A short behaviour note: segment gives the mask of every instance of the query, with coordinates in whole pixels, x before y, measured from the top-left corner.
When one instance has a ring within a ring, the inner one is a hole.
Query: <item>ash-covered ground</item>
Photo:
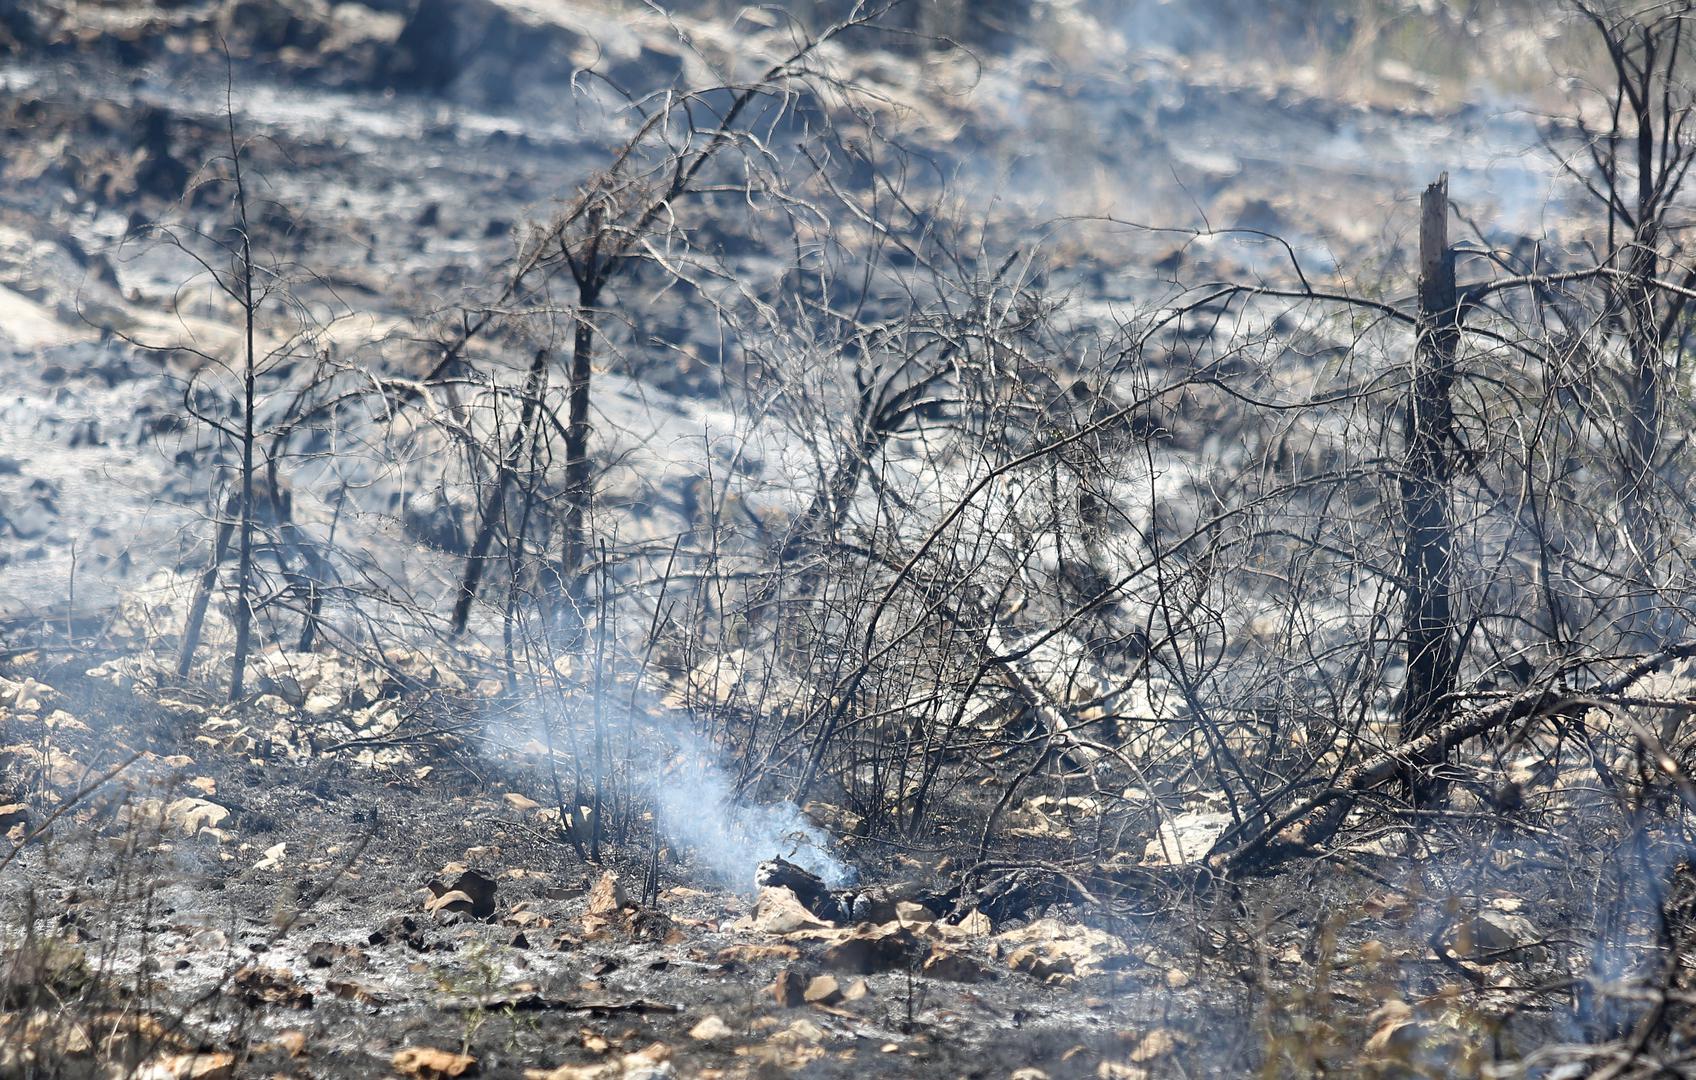
[[[1272,4],[1069,3],[899,6],[781,67],[848,5],[262,0],[68,4],[20,0],[0,8],[0,1076],[800,1076],[1583,1075],[1661,1038],[1680,975],[1649,1005],[1631,981],[1690,901],[1681,844],[1626,722],[1596,720],[1583,752],[1548,752],[1536,734],[1468,741],[1443,806],[1368,799],[1340,841],[1240,881],[1209,860],[1214,845],[1395,743],[1393,690],[1336,641],[1277,608],[1290,568],[1230,596],[1185,552],[1194,593],[1155,572],[1165,540],[1256,494],[1225,472],[1327,460],[1328,439],[1395,429],[1390,410],[1251,425],[1205,391],[1264,361],[1262,392],[1329,408],[1378,326],[1257,308],[1179,320],[1198,282],[1344,290],[1390,308],[1411,296],[1416,194],[1442,172],[1471,232],[1459,242],[1506,265],[1579,241],[1581,200],[1547,141],[1551,69],[1591,59],[1539,5]],[[589,534],[572,647],[556,648],[574,495],[568,367],[593,323]],[[1012,473],[1038,436],[1079,445],[1107,416],[1147,442],[1112,464],[1067,462],[1084,480]],[[1323,627],[1381,619],[1381,579],[1340,583],[1307,615]],[[1092,471],[1117,515],[1074,548],[1042,497],[1089,518]],[[243,469],[243,359],[258,356],[259,467]],[[1322,747],[1313,689],[1264,691],[1293,668],[1340,684]],[[599,250],[568,229],[594,217],[621,277],[584,300]],[[1669,709],[1691,697],[1677,654],[1645,694]],[[1608,906],[1591,866],[1640,866]],[[242,520],[254,527],[254,583],[233,578]],[[1101,598],[1104,580],[1153,576],[1145,595]],[[1209,612],[1189,654],[1172,609]],[[1312,519],[1349,517],[1360,493],[1308,506]],[[1393,562],[1367,524],[1362,563]],[[1518,690],[1491,668],[1484,705]],[[244,319],[242,268],[266,306]],[[981,518],[932,511],[988,496]],[[739,112],[740,87],[782,85]],[[1252,678],[1214,673],[1252,654]],[[802,875],[771,888],[775,858]],[[1176,371],[1195,389],[1152,392]]]

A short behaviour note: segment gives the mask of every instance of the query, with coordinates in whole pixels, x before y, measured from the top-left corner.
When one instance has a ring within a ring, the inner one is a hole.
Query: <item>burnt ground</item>
[[[426,779],[415,769],[351,770],[344,755],[298,764],[264,751],[246,757],[204,745],[192,718],[76,672],[79,663],[36,669],[57,691],[50,704],[88,726],[13,720],[7,740],[51,749],[65,784],[31,771],[39,759],[15,744],[7,749],[7,789],[27,795],[30,829],[82,780],[139,749],[143,755],[112,785],[75,805],[12,862],[4,920],[77,945],[87,966],[14,1006],[58,1006],[66,993],[82,1008],[182,1020],[181,1038],[236,1054],[242,1068],[319,1076],[363,1076],[385,1068],[397,1048],[421,1044],[470,1053],[493,1076],[528,1068],[599,1064],[657,1042],[672,1048],[685,1075],[758,1074],[805,1062],[809,1075],[863,1075],[870,1071],[988,1076],[1036,1065],[1056,1076],[1092,1076],[1102,1060],[1121,1056],[1180,1006],[1234,1027],[1246,1024],[1240,1002],[1183,992],[1141,993],[1179,970],[1201,976],[1187,942],[1144,939],[1145,958],[1118,957],[1115,970],[1049,987],[1032,975],[997,970],[982,946],[961,950],[984,964],[967,984],[915,974],[916,961],[863,972],[823,962],[823,946],[732,927],[752,909],[750,889],[701,888],[686,855],[661,870],[658,901],[597,930],[584,923],[590,888],[602,873],[502,796],[508,791],[542,793],[545,777],[514,762],[493,761],[453,739],[431,751]],[[498,882],[493,916],[448,926],[425,912],[428,882],[456,862]],[[865,979],[865,997],[828,1008],[782,1009],[769,988],[784,969]],[[230,811],[217,828],[194,837],[133,812],[146,799],[204,798]],[[647,874],[642,862],[609,857],[603,865],[635,889]],[[687,1033],[709,1015],[724,1020],[729,1033],[703,1041]],[[913,873],[934,873],[935,852],[917,852],[897,859]],[[277,1044],[293,1030],[307,1037],[298,1055]],[[284,973],[261,986],[252,968]]]
[[[642,820],[596,864],[579,856],[548,814],[550,779],[533,754],[491,746],[477,703],[432,693],[404,700],[407,720],[373,745],[408,748],[405,762],[359,764],[354,747],[303,754],[278,737],[278,719],[327,725],[268,696],[233,708],[183,689],[137,691],[85,656],[54,660],[52,650],[13,656],[5,674],[40,702],[7,715],[0,793],[14,801],[2,917],[10,937],[8,1075],[79,1075],[94,1064],[79,1030],[106,1049],[99,1060],[185,1069],[183,1053],[214,1054],[237,1075],[366,1076],[387,1069],[398,1050],[422,1046],[472,1057],[485,1075],[625,1076],[886,1075],[1008,1076],[1025,1067],[1056,1077],[1371,1071],[1395,1076],[1467,1073],[1555,1038],[1533,988],[1566,982],[1524,911],[1552,921],[1551,907],[1525,902],[1526,860],[1557,858],[1533,837],[1483,836],[1473,865],[1374,856],[1235,884],[1149,878],[1108,905],[1042,902],[1001,923],[934,932],[928,914],[906,924],[918,942],[868,957],[836,947],[846,931],[800,930],[759,917],[752,882],[718,884],[695,850],[661,842],[653,897]],[[942,836],[901,851],[838,839],[865,883],[946,882],[971,845]],[[490,912],[430,912],[431,881],[452,884],[467,869],[495,884]],[[786,1006],[772,989],[782,975],[834,977],[847,998]],[[596,903],[596,884],[609,872],[624,886],[623,910]],[[78,799],[87,781],[140,752],[113,780]],[[1108,934],[1073,952],[1069,937],[1087,926]],[[852,934],[900,937],[900,927],[861,925]],[[107,1046],[110,1031],[140,1033]]]
[[[1106,831],[1127,858],[1091,901],[1040,892],[992,922],[937,930],[929,916],[793,931],[759,910],[753,875],[656,828],[637,792],[668,783],[664,755],[634,754],[598,861],[569,840],[532,724],[508,722],[475,657],[453,656],[429,687],[372,685],[323,707],[278,682],[234,706],[223,703],[220,658],[181,683],[157,678],[160,638],[178,632],[181,612],[162,604],[153,623],[124,614],[155,573],[202,565],[210,475],[229,465],[183,414],[184,334],[219,343],[230,312],[179,301],[186,268],[150,225],[216,228],[228,208],[193,188],[203,166],[224,151],[228,102],[266,181],[265,243],[403,374],[426,363],[432,316],[467,301],[513,248],[513,234],[603,163],[617,125],[577,77],[592,68],[623,84],[699,73],[669,27],[581,3],[539,32],[498,2],[439,5],[480,48],[454,64],[397,34],[406,4],[336,5],[330,31],[317,4],[6,5],[0,12],[0,324],[0,693],[0,935],[6,949],[0,1076],[367,1076],[389,1071],[407,1046],[468,1055],[483,1075],[883,1075],[1107,1077],[1321,1073],[1465,1075],[1580,1037],[1574,988],[1593,946],[1596,881],[1576,868],[1636,858],[1602,833],[1554,832],[1463,790],[1434,842],[1410,843],[1393,817],[1348,849],[1269,877],[1227,883],[1144,857],[1169,807],[1092,805],[1062,774],[1037,775],[1010,816],[1023,864],[1076,867]],[[1495,199],[1506,218],[1542,213],[1546,171],[1520,153],[1534,137],[1517,113],[1446,102],[1426,92],[1384,101],[1345,101],[1307,79],[1159,54],[1105,72],[1021,54],[993,69],[981,99],[927,94],[925,79],[969,84],[977,66],[871,51],[856,75],[912,109],[913,140],[995,207],[982,230],[1003,242],[1055,211],[1181,216],[1201,202],[1223,222],[1283,233],[1321,266],[1365,250],[1382,259],[1392,204],[1446,166],[1463,196]],[[963,764],[948,780],[950,833],[868,841],[828,798],[810,810],[862,884],[947,889],[968,879],[998,780]],[[1103,233],[1057,239],[1056,284],[1106,306],[1160,287],[1140,244],[1206,278],[1280,256]],[[660,350],[607,376],[606,428],[700,430],[714,405],[715,374]],[[428,600],[453,572],[424,515],[398,508],[340,522],[340,536]],[[428,911],[432,881],[451,886],[469,871],[495,883],[492,912]],[[772,988],[782,973],[838,978],[840,999],[785,1007]],[[689,24],[712,56],[733,54],[753,31]],[[607,871],[631,903],[589,911]],[[1649,931],[1627,917],[1604,938],[1624,951]],[[1636,915],[1662,902],[1651,889],[1620,905]],[[889,948],[839,949],[852,931]]]

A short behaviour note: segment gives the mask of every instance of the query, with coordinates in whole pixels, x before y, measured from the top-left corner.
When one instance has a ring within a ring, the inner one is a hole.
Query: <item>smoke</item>
[[[609,789],[620,785],[651,808],[659,837],[689,859],[693,871],[717,886],[752,893],[759,863],[780,856],[810,871],[833,888],[853,883],[857,872],[836,854],[834,840],[789,802],[755,803],[738,796],[734,780],[718,762],[718,750],[687,727],[682,715],[658,705],[648,708],[603,698],[603,715],[616,742],[629,739],[635,764],[630,774],[611,773],[605,778]],[[511,712],[485,714],[484,727],[496,754],[540,752],[548,743],[544,705],[536,704]],[[568,758],[562,721],[555,720],[553,739],[567,800],[572,796],[568,772],[578,764]],[[583,782],[592,789],[596,778],[585,768]]]
[[[834,854],[831,837],[809,822],[792,803],[751,804],[738,799],[728,775],[715,764],[713,749],[686,732],[672,739],[678,746],[653,778],[651,794],[660,833],[681,848],[691,849],[699,869],[720,884],[741,891],[752,891],[758,863],[778,855],[819,876],[826,884],[836,888],[851,883],[855,872]]]

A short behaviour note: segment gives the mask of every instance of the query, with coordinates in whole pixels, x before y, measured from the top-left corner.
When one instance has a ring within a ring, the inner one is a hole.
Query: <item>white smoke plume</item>
[[[836,854],[833,838],[808,820],[792,802],[754,803],[739,797],[733,779],[717,764],[717,750],[690,730],[680,715],[664,709],[627,711],[626,703],[606,701],[606,718],[643,748],[636,761],[653,763],[644,769],[639,763],[631,776],[608,777],[613,783],[634,785],[637,799],[652,806],[658,836],[690,861],[692,869],[718,886],[752,893],[758,863],[779,856],[812,872],[832,888],[852,884],[856,872]],[[534,752],[550,744],[541,708],[534,705],[512,712],[486,714],[483,725],[494,746],[509,751],[525,747]],[[570,770],[565,741],[556,725],[553,742],[562,779]],[[585,769],[584,782],[592,788],[596,778]],[[568,778],[564,795],[569,802],[572,794]]]
[[[651,795],[661,835],[693,854],[698,868],[724,886],[747,892],[753,889],[757,864],[778,855],[808,870],[833,888],[851,884],[855,873],[834,852],[831,837],[808,821],[791,802],[757,805],[738,800],[729,777],[713,761],[713,750],[688,733],[672,737],[677,749],[653,778]]]

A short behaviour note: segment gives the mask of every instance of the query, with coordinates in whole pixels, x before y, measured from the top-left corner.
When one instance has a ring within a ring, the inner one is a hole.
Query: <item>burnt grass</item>
[[[91,730],[85,742],[62,747],[98,773],[109,761],[142,749],[144,778],[123,794],[104,791],[58,822],[9,868],[1,919],[15,928],[33,916],[43,936],[71,935],[87,954],[115,961],[107,986],[80,987],[77,1004],[93,1013],[128,1007],[184,1020],[184,1029],[209,1044],[235,1047],[253,1070],[283,1068],[316,1076],[365,1076],[386,1068],[393,1051],[408,1045],[463,1047],[491,1074],[605,1059],[582,1045],[589,1032],[628,1052],[658,1041],[677,1046],[691,1070],[747,1064],[728,1049],[691,1043],[686,1032],[706,1015],[718,1015],[736,1032],[756,1033],[761,1019],[783,1014],[767,989],[784,962],[717,962],[718,951],[750,938],[715,927],[748,910],[747,896],[717,888],[695,889],[688,865],[667,867],[658,908],[674,926],[673,941],[635,941],[621,932],[586,941],[571,930],[593,879],[607,868],[634,884],[646,873],[639,853],[588,866],[565,844],[519,822],[500,792],[541,789],[540,775],[479,757],[468,768],[465,748],[438,747],[426,781],[353,772],[334,757],[306,764],[242,760],[198,746],[173,712],[123,689],[79,675],[80,660],[36,671]],[[898,971],[870,975],[870,993],[855,1017],[819,1016],[831,1053],[809,1065],[810,1074],[852,1076],[875,1072],[987,1076],[1073,1058],[1051,1075],[1092,1075],[1132,1017],[1117,1000],[1123,977],[1106,977],[1094,986],[1051,990],[1014,976],[967,988]],[[212,779],[244,854],[229,863],[196,841],[145,835],[120,821],[125,799],[177,791],[188,774]],[[452,862],[496,876],[501,913],[521,904],[554,925],[523,929],[492,920],[440,927],[423,910],[426,882]],[[294,972],[299,990],[274,1001],[243,991],[237,971],[253,964]],[[36,781],[14,756],[4,777],[8,798],[26,795]],[[280,842],[290,853],[281,874],[247,866],[261,850]],[[307,1033],[306,1051],[296,1058],[267,1045],[289,1029]],[[359,1001],[328,987],[352,982],[376,1000]],[[193,755],[194,765],[161,768],[152,760]],[[207,951],[198,943],[210,932],[223,947]]]
[[[1572,814],[1558,833],[1535,810],[1554,780],[1527,780],[1524,807],[1499,796],[1505,748],[1466,746],[1448,800],[1414,811],[1388,790],[1367,793],[1337,847],[1237,881],[1138,859],[1167,814],[1196,807],[1121,802],[1066,834],[1016,831],[1031,800],[1085,790],[1055,762],[1031,774],[997,829],[993,872],[977,864],[979,837],[1009,778],[950,756],[920,837],[817,818],[861,886],[978,890],[997,873],[1025,874],[1040,886],[998,915],[992,934],[1083,926],[1115,942],[1086,973],[1021,968],[994,938],[955,943],[972,981],[926,974],[921,957],[838,971],[827,941],[738,926],[757,911],[753,875],[725,881],[708,854],[657,832],[641,787],[667,783],[659,755],[626,757],[599,857],[561,831],[547,762],[490,719],[490,699],[442,688],[385,688],[403,723],[367,744],[269,739],[274,723],[315,731],[303,714],[254,699],[226,706],[227,650],[186,681],[147,689],[90,672],[173,644],[111,637],[112,611],[157,569],[203,566],[208,479],[230,464],[182,414],[183,357],[140,347],[181,282],[149,223],[224,220],[217,188],[184,189],[226,147],[225,80],[268,198],[253,227],[270,251],[314,275],[303,287],[405,327],[383,343],[385,369],[416,377],[433,357],[424,313],[455,305],[497,277],[517,232],[607,162],[609,140],[574,103],[575,56],[600,52],[587,34],[528,26],[495,0],[333,6],[339,16],[432,12],[443,21],[397,42],[320,33],[321,5],[292,1],[134,5],[145,17],[82,25],[65,4],[0,1],[0,239],[12,257],[0,283],[58,322],[45,344],[0,347],[0,678],[50,687],[37,708],[0,712],[0,1077],[183,1076],[201,1053],[215,1076],[361,1077],[390,1074],[403,1047],[465,1053],[481,1076],[830,1076],[1065,1077],[1547,1074],[1539,1049],[1634,1037],[1682,1055],[1688,1003],[1631,996],[1642,985],[1688,992],[1689,974],[1648,968],[1690,952],[1694,887],[1676,830],[1656,831],[1675,795],[1643,763],[1618,816]],[[1084,80],[1056,91],[1125,142],[1113,167],[1237,130],[1248,148],[1207,181],[1271,232],[1312,228],[1321,213],[1376,221],[1385,193],[1408,178],[1375,172],[1401,132],[1441,146],[1481,120],[1431,106],[1402,114],[1260,85],[1183,87],[1183,110]],[[725,381],[715,366],[676,355],[714,356],[718,335],[666,290],[646,316],[664,347],[630,349],[625,394],[693,431]],[[397,502],[390,532],[358,532],[351,514],[338,541],[456,581],[466,521]],[[941,114],[947,154],[991,159],[1025,136],[999,117]],[[618,80],[674,77],[677,42],[649,31],[615,59]],[[785,1008],[771,989],[782,973],[864,981],[863,995]],[[433,893],[469,871],[496,886],[488,913],[431,912]],[[1085,292],[1126,287],[1125,267],[1100,254],[1055,284]],[[703,248],[760,253],[729,214],[700,227]],[[1024,244],[1030,223],[1016,216],[981,225],[989,248]],[[630,902],[611,917],[589,911],[597,885],[612,873]],[[631,521],[662,534],[655,511],[680,495],[629,496]],[[187,827],[167,809],[196,798],[226,815]],[[1189,271],[1208,279],[1236,269],[1199,245]],[[427,45],[443,33],[479,44],[454,63]],[[1093,782],[1110,797],[1143,781],[1127,774]],[[361,763],[359,751],[388,748],[405,758]],[[1326,199],[1291,202],[1291,187],[1327,190]],[[452,605],[420,591],[419,610]]]
[[[132,1066],[167,1048],[230,1052],[238,1075],[369,1076],[386,1070],[396,1050],[419,1045],[470,1054],[486,1076],[573,1065],[616,1068],[621,1056],[661,1043],[679,1075],[1003,1076],[1034,1067],[1053,1077],[1112,1075],[1154,1030],[1176,1033],[1174,1045],[1125,1075],[1220,1075],[1366,1066],[1384,1074],[1437,1075],[1539,1044],[1557,1033],[1542,1010],[1505,1007],[1429,942],[1450,915],[1415,890],[1455,885],[1404,863],[1308,867],[1245,882],[1191,882],[1184,892],[1125,894],[1109,906],[1045,903],[995,931],[1044,915],[1107,928],[1127,945],[1098,974],[1046,981],[973,949],[986,977],[970,984],[929,977],[909,965],[865,974],[866,996],[827,1007],[782,1008],[769,989],[780,971],[828,974],[821,946],[800,941],[795,957],[725,956],[724,950],[779,940],[731,925],[753,908],[749,890],[714,884],[686,851],[663,850],[657,901],[604,928],[583,922],[594,880],[612,871],[635,899],[648,872],[646,839],[608,846],[600,863],[585,862],[556,831],[538,827],[504,798],[509,791],[545,797],[549,777],[535,763],[474,746],[473,731],[418,742],[417,766],[354,769],[344,753],[297,762],[265,746],[240,754],[207,745],[181,706],[192,690],[141,693],[85,674],[101,658],[24,652],[5,668],[6,678],[32,677],[59,692],[42,714],[75,716],[83,726],[46,732],[41,719],[13,716],[1,741],[0,801],[26,804],[34,830],[62,805],[69,808],[9,860],[0,905],[9,948],[4,990],[15,1016],[46,1008],[57,1020],[20,1076],[84,1075],[93,1063],[54,1042],[75,1021],[111,1025],[113,1015],[152,1017],[164,1034],[128,1045]],[[1390,999],[1413,1001],[1416,1015],[1460,1012],[1474,1019],[1403,1058],[1360,1058],[1378,1010]],[[842,839],[865,883],[942,878],[970,844],[963,836],[904,851]],[[495,910],[488,918],[440,921],[426,912],[427,885],[455,863],[496,880]],[[136,805],[205,795],[230,811],[221,841],[136,817]],[[437,698],[411,702],[419,729],[464,724],[457,704]],[[76,763],[73,774],[49,776],[14,744],[49,744]],[[110,783],[73,802],[84,783],[139,751],[140,756]],[[1514,957],[1522,986],[1548,974],[1532,948]],[[688,1034],[704,1017],[719,1016],[731,1034],[699,1041]],[[803,1017],[818,1027],[814,1042],[793,1043],[783,1033]],[[1519,889],[1547,875],[1515,875]],[[258,865],[281,844],[277,867]]]

